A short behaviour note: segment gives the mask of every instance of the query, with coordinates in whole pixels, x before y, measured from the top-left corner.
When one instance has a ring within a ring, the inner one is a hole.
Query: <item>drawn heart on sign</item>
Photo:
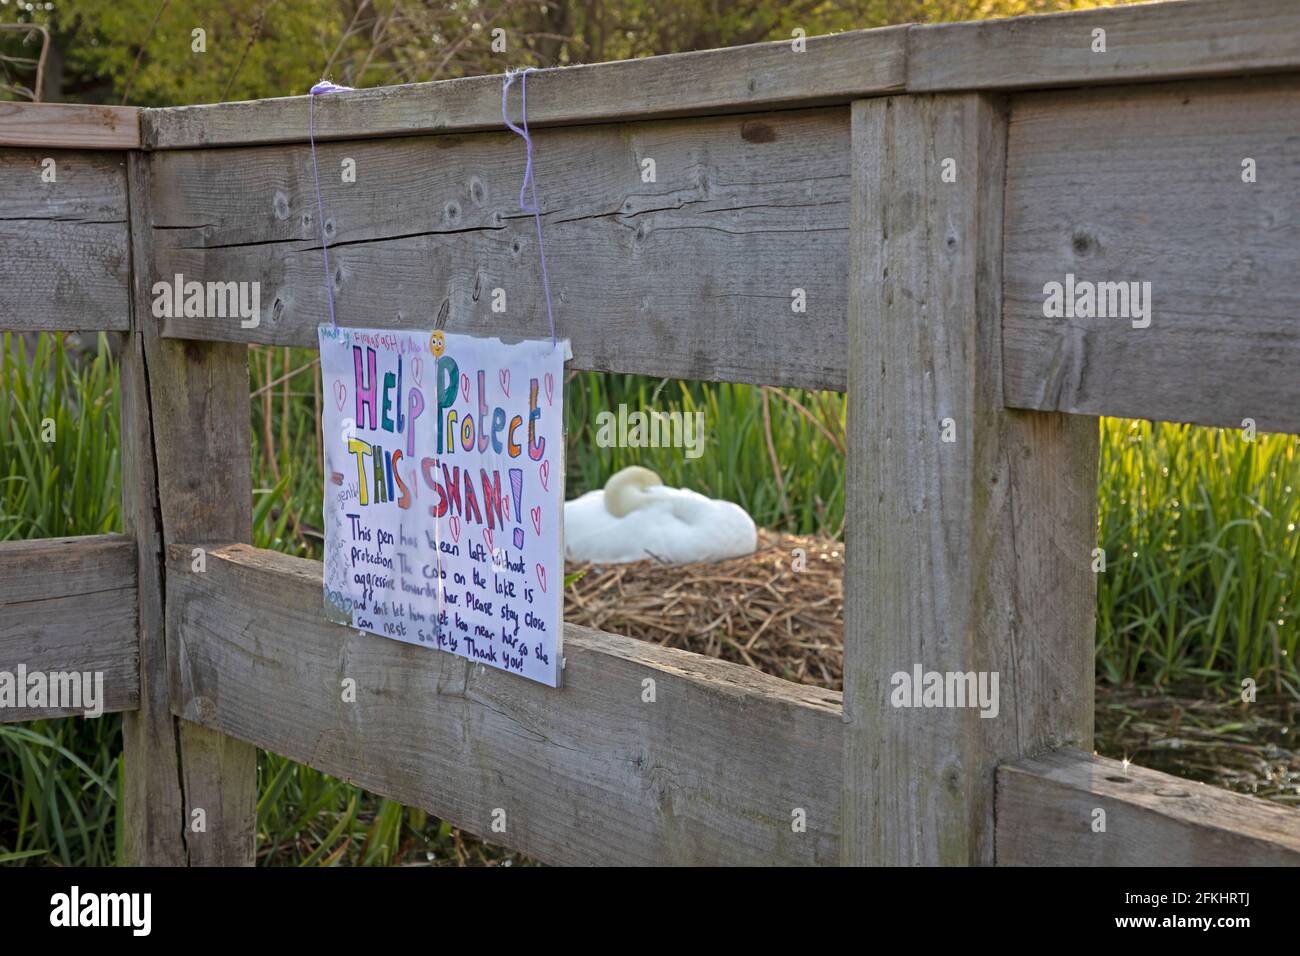
[[[549,490],[549,460],[543,461],[539,468],[539,476],[544,489],[545,490]]]
[[[342,381],[335,381],[334,391],[337,405],[340,412],[342,411],[346,400],[347,389]]]
[[[461,382],[461,391],[465,401],[469,401],[469,391],[470,383],[467,375],[462,373]]]
[[[493,540],[493,535],[491,529],[484,528],[482,535],[487,545],[489,553],[492,553],[494,549]]]
[[[419,357],[415,357],[412,361],[412,374],[417,386],[421,386],[422,366],[422,361]]]
[[[508,398],[509,396],[510,373],[509,369],[501,369],[499,372],[499,380],[504,393]]]
[[[539,584],[544,594],[547,590],[546,579],[546,569],[541,563],[537,563],[535,566],[536,573]]]
[[[547,396],[548,406],[552,405],[554,381],[551,373],[546,373],[544,380],[546,396]]]
[[[531,509],[530,513],[535,530],[535,531],[540,537],[541,531],[540,527],[541,515],[541,508],[536,506]]]
[[[460,519],[456,516],[452,516],[449,520],[449,524],[452,537],[454,543],[458,543],[460,532]]]

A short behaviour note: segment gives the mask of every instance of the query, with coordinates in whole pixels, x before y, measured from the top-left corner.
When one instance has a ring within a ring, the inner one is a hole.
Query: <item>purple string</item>
[[[526,86],[526,76],[535,68],[527,67],[517,72],[509,71],[505,74],[502,92],[502,117],[507,128],[524,139],[527,157],[524,178],[521,184],[518,202],[522,211],[532,214],[535,222],[546,306],[553,348],[556,344],[556,334],[542,232],[540,212],[534,175],[534,145],[529,132],[527,113]],[[507,105],[508,91],[517,75],[521,79],[521,127],[512,123],[508,115]],[[526,203],[526,194],[531,191],[532,204]]]
[[[337,327],[328,255],[319,175],[317,164],[317,154],[314,133],[314,104],[317,96],[335,92],[351,90],[352,88],[334,84],[327,80],[322,80],[311,88],[309,100],[309,137],[314,181],[322,246],[324,274],[331,327],[336,332]]]

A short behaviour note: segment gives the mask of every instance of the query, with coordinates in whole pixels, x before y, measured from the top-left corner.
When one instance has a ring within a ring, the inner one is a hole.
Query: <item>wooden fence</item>
[[[576,368],[841,390],[849,396],[844,694],[797,685],[698,655],[568,625],[563,689],[556,691],[445,654],[361,634],[323,619],[320,564],[251,547],[248,343],[311,346],[325,309],[304,97],[155,110],[0,103],[1,328],[108,331],[122,336],[124,534],[0,545],[0,668],[104,671],[109,709],[125,712],[126,834],[131,861],[172,865],[252,862],[257,746],[340,776],[549,863],[940,864],[1300,863],[1300,812],[1093,756],[1097,415],[1122,415],[1300,433],[1300,318],[1294,284],[1300,243],[1300,6],[1290,0],[1192,1],[980,23],[887,28],[781,43],[545,71],[528,80],[552,276]],[[501,126],[501,77],[480,77],[320,97],[316,117],[322,170],[356,160],[356,183],[322,182],[339,322],[351,325],[544,335],[532,225],[518,207],[521,147]],[[890,707],[888,675],[920,661],[928,670],[999,672],[1002,713]],[[1043,285],[1066,278],[1151,282],[1155,309],[1147,329],[1116,318],[1044,318]],[[261,322],[152,317],[152,282],[172,278],[261,282]],[[486,309],[484,289],[516,289],[508,317]],[[357,680],[358,703],[340,704],[342,678]],[[57,160],[58,184],[41,184],[42,159]],[[640,702],[644,678],[657,681],[657,705]],[[791,314],[792,289],[807,293],[807,314]],[[208,550],[206,572],[192,572],[192,548]],[[641,182],[642,159],[656,160],[657,183]],[[491,831],[493,809],[508,810],[506,833]],[[3,721],[61,712],[0,710]]]

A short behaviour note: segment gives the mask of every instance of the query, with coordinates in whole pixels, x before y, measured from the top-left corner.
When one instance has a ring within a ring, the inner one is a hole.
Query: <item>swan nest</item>
[[[750,666],[784,679],[838,690],[842,689],[843,575],[843,543],[832,539],[784,534],[758,529],[758,549],[750,555],[716,562],[670,565],[648,560],[607,566],[568,562],[565,573],[586,572],[565,590],[565,621],[621,634]],[[795,549],[804,549],[807,567],[797,573],[793,569]]]

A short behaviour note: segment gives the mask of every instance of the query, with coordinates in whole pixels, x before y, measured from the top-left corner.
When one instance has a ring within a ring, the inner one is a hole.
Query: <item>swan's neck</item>
[[[610,514],[620,518],[649,503],[653,497],[638,485],[628,484],[621,484],[613,488],[607,488],[604,498],[605,507]]]
[[[654,497],[645,489],[662,484],[658,475],[649,469],[641,466],[628,466],[610,477],[605,486],[603,500],[606,510],[614,517],[621,518],[640,507],[650,504]]]

